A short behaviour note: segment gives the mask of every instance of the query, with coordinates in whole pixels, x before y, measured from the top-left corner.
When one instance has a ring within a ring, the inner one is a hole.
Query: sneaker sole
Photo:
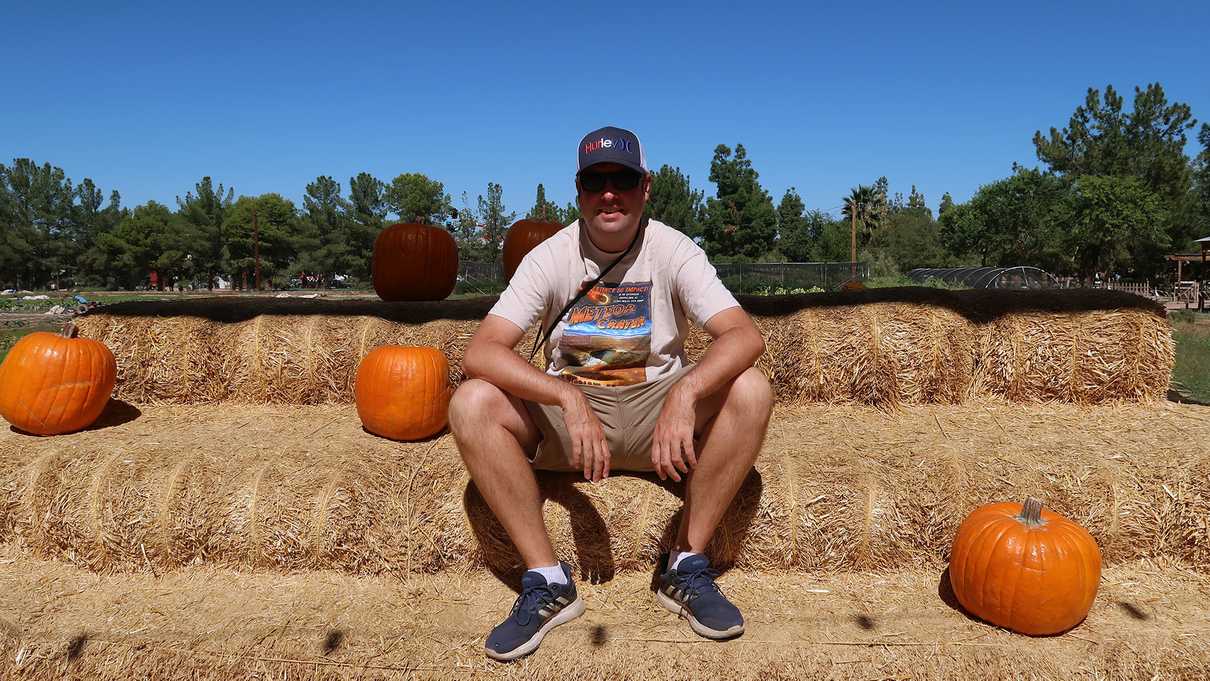
[[[700,636],[714,640],[722,640],[736,637],[744,632],[744,625],[741,623],[725,630],[717,630],[703,624],[698,620],[685,608],[680,603],[658,590],[656,596],[659,604],[670,612],[686,618],[692,630]]]
[[[498,652],[485,648],[487,656],[499,661],[511,661],[531,653],[538,648],[546,634],[553,628],[570,621],[582,615],[587,610],[582,598],[577,598],[577,600],[570,604],[549,620],[528,640],[512,650],[505,652]]]

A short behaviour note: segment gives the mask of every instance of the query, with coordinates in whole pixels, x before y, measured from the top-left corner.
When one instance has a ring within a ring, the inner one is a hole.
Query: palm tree
[[[842,214],[849,219],[852,226],[851,245],[852,276],[856,276],[857,223],[861,225],[862,244],[867,243],[874,231],[879,227],[885,204],[885,197],[871,186],[861,185],[851,190],[850,195],[844,198]]]

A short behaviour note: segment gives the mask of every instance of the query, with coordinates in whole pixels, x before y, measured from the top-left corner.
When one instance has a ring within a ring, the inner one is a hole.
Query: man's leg
[[[698,433],[697,466],[689,472],[683,514],[673,551],[703,553],[713,534],[743,481],[752,469],[763,442],[772,408],[773,394],[768,380],[756,368],[749,368],[717,392],[699,403],[696,416]]]
[[[655,597],[661,606],[688,619],[691,628],[700,635],[712,639],[727,639],[744,633],[743,615],[725,596],[713,581],[717,575],[704,552],[722,517],[754,463],[763,441],[772,407],[772,392],[768,382],[757,370],[750,368],[716,393],[698,404],[695,428],[699,433],[696,466],[689,472],[682,519],[667,568],[662,574]]]
[[[528,568],[556,565],[557,561],[544,523],[541,499],[535,476],[526,454],[536,448],[541,436],[524,406],[519,400],[486,381],[471,379],[460,385],[449,404],[449,422],[463,460],[477,488],[509,535]]]

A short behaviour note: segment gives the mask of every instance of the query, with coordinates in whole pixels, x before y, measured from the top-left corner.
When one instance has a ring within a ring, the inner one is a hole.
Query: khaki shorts
[[[583,385],[578,387],[583,391],[591,408],[601,422],[610,452],[610,470],[653,471],[651,452],[653,432],[668,391],[692,366],[685,366],[674,373],[654,381],[619,387]],[[560,406],[524,401],[527,411],[543,436],[531,464],[535,469],[557,471],[576,471],[569,462],[572,445]]]

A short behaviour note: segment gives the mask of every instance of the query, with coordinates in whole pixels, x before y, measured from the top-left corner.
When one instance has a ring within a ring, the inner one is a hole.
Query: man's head
[[[582,217],[592,230],[602,236],[628,234],[641,218],[650,190],[650,179],[642,147],[636,135],[629,131],[614,127],[605,127],[590,133],[581,140],[578,153],[579,169],[576,178],[577,193]]]

